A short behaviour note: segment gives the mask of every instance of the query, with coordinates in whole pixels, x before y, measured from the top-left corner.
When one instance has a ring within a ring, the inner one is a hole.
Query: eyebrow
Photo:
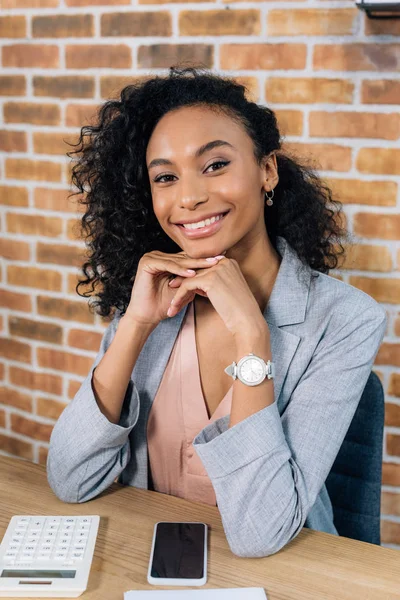
[[[205,153],[217,147],[223,146],[227,146],[233,149],[235,149],[233,145],[223,140],[213,140],[203,145],[197,149],[194,155],[196,159]],[[170,160],[161,158],[156,158],[151,161],[148,167],[148,170],[156,166],[163,165],[170,165],[174,164]]]

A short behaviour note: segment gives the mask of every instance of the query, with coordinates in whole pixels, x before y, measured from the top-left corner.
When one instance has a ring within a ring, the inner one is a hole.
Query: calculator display
[[[72,570],[57,571],[49,570],[24,570],[4,569],[1,574],[0,577],[19,578],[23,577],[32,578],[75,578],[76,571]]]

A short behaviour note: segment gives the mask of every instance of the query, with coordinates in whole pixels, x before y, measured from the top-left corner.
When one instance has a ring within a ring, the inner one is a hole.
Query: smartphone
[[[200,586],[205,584],[207,579],[207,525],[199,522],[159,522],[155,524],[147,578],[148,582],[155,585],[164,585]]]

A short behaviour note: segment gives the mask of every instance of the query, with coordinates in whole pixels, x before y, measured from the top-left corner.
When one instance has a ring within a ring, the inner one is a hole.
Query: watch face
[[[256,383],[264,379],[264,375],[265,371],[263,366],[261,362],[255,358],[248,358],[241,365],[239,371],[240,375],[246,382],[251,383]]]

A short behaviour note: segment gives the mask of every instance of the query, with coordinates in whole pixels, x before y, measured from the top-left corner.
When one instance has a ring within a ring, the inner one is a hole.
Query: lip
[[[209,225],[202,228],[196,229],[186,229],[183,225],[179,225],[175,224],[175,227],[178,227],[185,237],[192,239],[207,237],[212,235],[219,231],[225,219],[228,215],[230,211],[228,211],[222,218]]]

